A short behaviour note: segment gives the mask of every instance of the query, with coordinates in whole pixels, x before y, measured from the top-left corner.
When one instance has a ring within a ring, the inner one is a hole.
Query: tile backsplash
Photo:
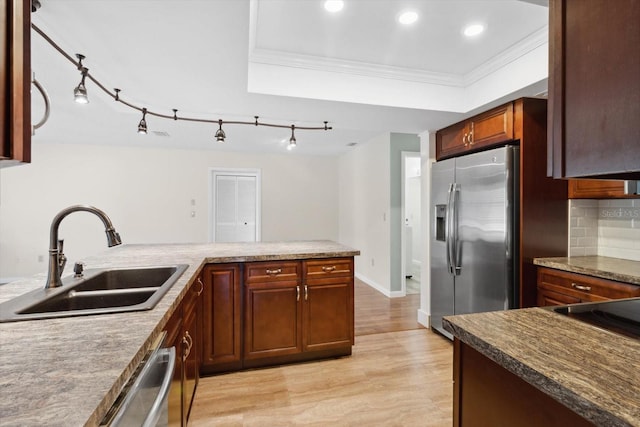
[[[640,199],[596,200],[579,200],[575,199],[570,201],[569,256],[597,255],[640,261]]]

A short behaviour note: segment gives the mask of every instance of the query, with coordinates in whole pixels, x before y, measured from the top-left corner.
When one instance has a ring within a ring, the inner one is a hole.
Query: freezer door
[[[451,335],[442,328],[442,317],[454,314],[454,280],[449,270],[447,251],[447,243],[449,219],[448,214],[449,189],[454,182],[455,158],[437,162],[432,165],[430,202],[431,214],[430,237],[430,267],[431,271],[430,298],[431,326],[451,338]]]
[[[513,260],[514,228],[514,199],[518,181],[516,160],[517,147],[502,147],[497,149],[465,156],[457,159],[456,166],[456,180],[459,191],[456,206],[458,227],[455,247],[456,263],[459,269],[455,279],[455,314],[462,314],[506,309],[512,307],[514,296],[514,264]]]

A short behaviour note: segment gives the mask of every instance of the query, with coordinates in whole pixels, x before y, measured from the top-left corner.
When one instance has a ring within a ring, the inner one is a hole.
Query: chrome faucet
[[[102,221],[105,226],[108,246],[111,247],[122,244],[119,234],[115,230],[108,216],[102,211],[92,206],[84,205],[75,205],[67,208],[58,213],[54,218],[51,225],[50,232],[49,261],[48,272],[48,277],[44,288],[54,288],[62,286],[61,276],[66,264],[67,259],[63,252],[63,240],[58,240],[58,231],[61,221],[68,215],[73,212],[82,211],[90,212],[98,216]]]

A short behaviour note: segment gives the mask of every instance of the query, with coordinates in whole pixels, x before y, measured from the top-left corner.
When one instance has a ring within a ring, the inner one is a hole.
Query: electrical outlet
[[[196,212],[195,211],[191,211],[190,214],[193,219],[196,215]]]

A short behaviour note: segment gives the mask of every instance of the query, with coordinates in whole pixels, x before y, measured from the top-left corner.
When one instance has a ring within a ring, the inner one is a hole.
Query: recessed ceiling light
[[[482,33],[485,29],[484,25],[480,24],[471,24],[464,28],[463,33],[465,36],[469,37],[473,37],[478,35]]]
[[[418,14],[414,11],[405,11],[398,16],[398,20],[401,24],[406,25],[410,25],[414,23],[418,20]]]
[[[324,8],[328,11],[333,13],[338,12],[342,10],[344,6],[344,1],[342,0],[326,0],[324,4]]]

